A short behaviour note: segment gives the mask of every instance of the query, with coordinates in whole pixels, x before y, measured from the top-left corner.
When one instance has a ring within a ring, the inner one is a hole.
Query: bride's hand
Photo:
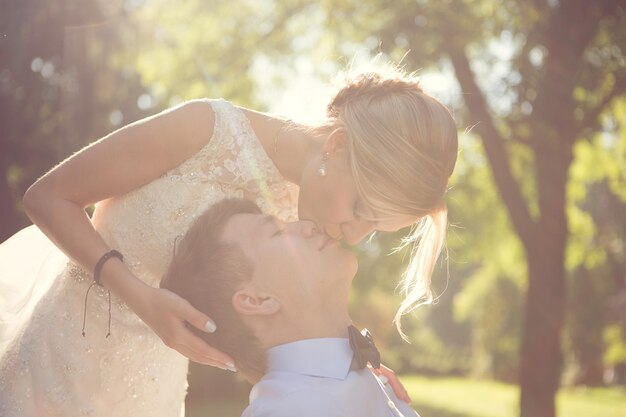
[[[210,346],[187,327],[186,323],[202,331],[207,332],[215,331],[215,325],[210,318],[193,307],[188,301],[176,294],[166,289],[160,288],[151,288],[138,313],[142,319],[162,340],[165,345],[177,351],[194,362],[217,367],[222,369],[235,371],[233,359],[224,353]]]
[[[379,369],[372,368],[373,372],[380,377],[384,377],[388,382],[393,390],[396,396],[401,400],[410,405],[411,401],[407,391],[393,370],[381,364]]]

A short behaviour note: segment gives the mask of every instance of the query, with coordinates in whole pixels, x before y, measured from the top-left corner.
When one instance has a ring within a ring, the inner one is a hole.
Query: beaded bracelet
[[[123,262],[123,255],[119,251],[115,250],[111,250],[103,255],[97,262],[94,268],[94,281],[89,287],[86,293],[85,298],[82,332],[83,337],[86,337],[85,329],[86,321],[87,301],[89,293],[92,287],[96,285],[102,286],[100,279],[101,272],[104,265],[108,260],[114,257],[118,259]],[[108,323],[108,332],[106,338],[110,337],[111,331],[111,299],[110,290],[108,290],[108,316],[109,314]]]
[[[119,260],[123,262],[123,255],[119,251],[115,250],[111,250],[103,255],[96,264],[94,268],[94,282],[100,286],[102,286],[100,279],[101,271],[105,262],[114,257],[118,258]]]

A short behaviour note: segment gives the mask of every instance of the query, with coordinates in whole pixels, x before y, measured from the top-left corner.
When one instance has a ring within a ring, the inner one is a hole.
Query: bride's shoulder
[[[250,124],[250,126],[258,140],[268,155],[272,155],[274,139],[280,130],[289,120],[281,116],[241,106],[234,105],[247,119]]]
[[[150,122],[155,119],[169,119],[176,123],[180,123],[180,127],[188,129],[212,129],[215,119],[215,111],[212,104],[214,100],[210,99],[192,99],[171,106],[160,113],[144,119],[144,121]]]

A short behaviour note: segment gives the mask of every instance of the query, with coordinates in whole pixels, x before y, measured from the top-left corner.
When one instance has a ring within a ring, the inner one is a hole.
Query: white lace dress
[[[110,337],[106,338],[108,322],[107,290],[94,287],[88,299],[86,337],[81,335],[85,292],[92,281],[91,276],[69,261],[33,311],[31,318],[6,351],[0,362],[0,417],[48,416],[132,416],[171,417],[183,415],[187,383],[188,360],[167,346],[119,299],[112,295],[112,320]],[[206,100],[216,113],[214,135],[199,152],[176,168],[150,183],[123,196],[106,200],[97,205],[92,221],[108,245],[124,254],[126,264],[135,275],[152,286],[157,286],[172,256],[175,239],[182,236],[196,217],[213,203],[228,197],[243,197],[254,200],[263,211],[288,221],[296,219],[297,187],[285,181],[266,154],[242,111],[223,100]]]

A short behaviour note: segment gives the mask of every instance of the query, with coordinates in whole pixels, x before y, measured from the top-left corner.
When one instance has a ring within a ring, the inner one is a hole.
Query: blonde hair
[[[420,305],[432,302],[431,277],[437,259],[443,247],[447,222],[447,209],[444,199],[449,178],[456,163],[458,140],[456,125],[449,110],[436,99],[423,91],[416,77],[396,67],[387,67],[354,75],[345,74],[344,85],[328,105],[329,125],[344,127],[348,138],[351,170],[357,192],[370,208],[388,218],[400,215],[414,216],[420,219],[410,234],[404,238],[399,248],[411,245],[411,259],[399,285],[404,297],[394,321],[402,337],[400,318]]]

